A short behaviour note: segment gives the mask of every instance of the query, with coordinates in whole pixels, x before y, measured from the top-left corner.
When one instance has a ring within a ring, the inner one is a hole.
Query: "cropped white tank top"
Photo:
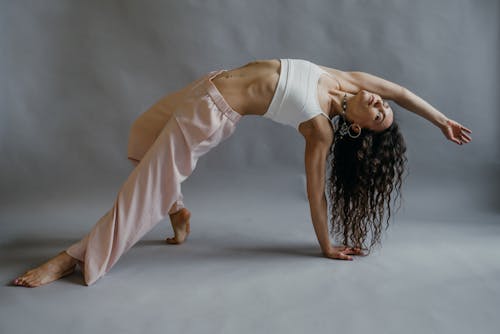
[[[338,115],[330,119],[328,115],[324,113],[320,107],[317,95],[318,87],[318,81],[322,73],[330,74],[317,65],[309,61],[301,59],[280,59],[281,67],[279,79],[277,87],[267,111],[263,116],[279,123],[291,126],[297,129],[301,123],[321,114],[328,118],[332,124],[335,132],[338,128]]]

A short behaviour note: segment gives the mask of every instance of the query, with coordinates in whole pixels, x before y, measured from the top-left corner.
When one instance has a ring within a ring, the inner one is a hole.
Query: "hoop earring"
[[[359,128],[359,132],[358,131],[357,135],[353,136],[351,133],[350,129],[355,125],[353,124],[351,124],[348,129],[347,132],[347,133],[350,137],[354,139],[359,137],[361,134],[361,128]],[[359,125],[357,126],[359,127]]]

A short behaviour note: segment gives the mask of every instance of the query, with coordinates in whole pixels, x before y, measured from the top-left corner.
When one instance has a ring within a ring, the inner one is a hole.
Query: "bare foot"
[[[167,238],[165,243],[172,244],[180,244],[184,242],[190,232],[190,224],[189,220],[191,215],[189,210],[187,208],[183,208],[175,213],[170,215],[171,224],[173,228],[175,236],[172,238]]]
[[[51,282],[67,275],[71,274],[74,270],[78,260],[72,257],[64,251],[63,251],[56,256],[40,266],[26,272],[22,275],[16,278],[13,282],[14,285],[29,287],[37,287]]]

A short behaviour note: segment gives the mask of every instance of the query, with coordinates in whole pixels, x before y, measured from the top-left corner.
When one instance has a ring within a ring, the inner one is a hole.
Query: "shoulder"
[[[255,66],[253,65],[273,67],[279,66],[281,62],[279,58],[273,58],[271,59],[256,59],[248,62],[242,67]]]
[[[324,146],[329,148],[333,144],[334,136],[334,132],[329,120],[325,117],[321,117],[321,115],[319,115],[302,123],[298,126],[298,130],[302,135],[307,142],[314,142],[319,145]]]
[[[355,79],[352,74],[357,72],[344,71],[337,69],[328,67],[316,64],[317,66],[328,73],[332,77],[337,81],[338,87],[341,90],[345,92],[356,94],[360,89],[356,83]]]

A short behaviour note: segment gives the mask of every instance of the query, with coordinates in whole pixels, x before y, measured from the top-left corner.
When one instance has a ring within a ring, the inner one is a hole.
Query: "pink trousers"
[[[242,116],[230,107],[211,80],[226,70],[218,70],[209,73],[180,90],[165,96],[135,120],[131,127],[128,148],[128,158],[137,165],[119,190],[113,205],[97,222],[86,236],[66,249],[67,254],[79,260],[85,283],[88,287],[108,272],[121,256],[170,213],[174,213],[183,207],[181,184],[194,170],[199,158],[228,137],[234,132],[236,124]]]

